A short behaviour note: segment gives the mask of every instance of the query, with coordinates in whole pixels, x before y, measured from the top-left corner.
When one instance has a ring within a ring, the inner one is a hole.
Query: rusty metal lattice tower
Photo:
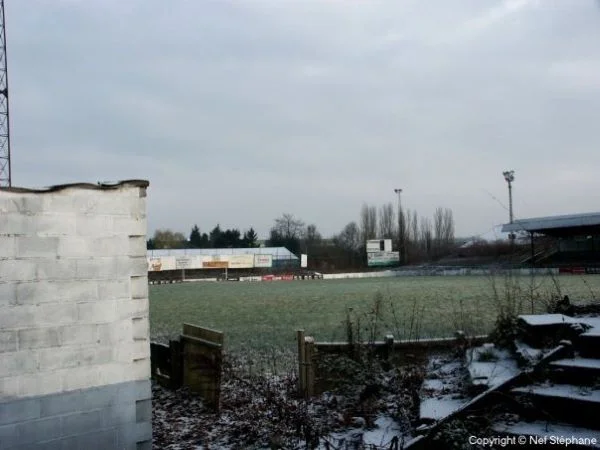
[[[10,133],[8,87],[6,40],[5,15],[4,0],[0,0],[0,187],[8,187],[12,186],[11,171]]]

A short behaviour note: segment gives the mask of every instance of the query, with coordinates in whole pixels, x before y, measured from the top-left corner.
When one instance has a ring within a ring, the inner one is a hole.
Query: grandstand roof
[[[236,255],[253,254],[272,255],[274,260],[283,259],[288,260],[293,259],[297,259],[299,258],[285,247],[260,247],[258,248],[235,248],[213,249],[170,249],[148,250],[147,255],[151,258],[155,257],[170,256],[197,255],[205,255],[209,256],[220,255]]]
[[[534,232],[555,236],[560,236],[590,234],[596,234],[600,233],[600,213],[586,213],[584,214],[578,214],[554,216],[515,220],[512,224],[505,224],[502,228],[502,232],[517,232],[521,231]]]

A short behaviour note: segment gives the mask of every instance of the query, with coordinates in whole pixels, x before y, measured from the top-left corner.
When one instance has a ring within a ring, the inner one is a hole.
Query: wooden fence
[[[161,385],[171,389],[177,389],[183,386],[200,395],[207,406],[218,410],[220,406],[221,382],[224,336],[222,332],[189,324],[183,324],[183,332],[177,340],[171,340],[168,345],[156,343],[151,343],[151,376]]]
[[[400,366],[424,362],[429,354],[433,352],[455,350],[459,351],[471,346],[480,345],[486,341],[487,336],[478,336],[467,338],[461,331],[457,332],[453,338],[444,338],[417,340],[402,340],[396,341],[392,335],[387,335],[383,341],[354,344],[346,342],[315,342],[314,337],[306,336],[304,330],[298,330],[297,334],[299,371],[298,386],[300,394],[306,398],[322,393],[325,388],[331,384],[327,374],[319,370],[319,359],[325,355],[344,355],[354,358],[358,350],[368,350],[370,354],[387,363],[394,366]]]

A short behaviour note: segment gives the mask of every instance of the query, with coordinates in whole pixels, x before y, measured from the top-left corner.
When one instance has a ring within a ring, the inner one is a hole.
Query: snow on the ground
[[[516,375],[520,372],[517,363],[510,353],[510,352],[504,349],[498,349],[486,343],[484,346],[473,348],[468,351],[468,359],[470,360],[467,367],[469,372],[472,384],[484,386],[490,388],[497,386]]]
[[[586,358],[574,358],[570,359],[562,359],[555,361],[551,362],[550,365],[556,367],[565,367],[587,369],[595,369],[600,370],[600,359]]]
[[[454,359],[447,359],[438,357],[434,357],[430,360],[427,372],[429,377],[424,380],[421,391],[420,414],[420,419],[426,421],[437,421],[453,413],[470,400],[463,395],[465,384],[465,374],[463,366],[461,362]]]
[[[540,326],[559,325],[565,323],[579,323],[581,319],[574,318],[560,314],[536,314],[532,315],[520,315],[519,318],[529,325],[534,326]]]
[[[527,393],[544,396],[564,398],[569,398],[583,401],[587,401],[596,403],[600,403],[600,390],[587,387],[565,384],[547,384],[543,385],[534,385],[515,388],[511,391],[521,393]]]

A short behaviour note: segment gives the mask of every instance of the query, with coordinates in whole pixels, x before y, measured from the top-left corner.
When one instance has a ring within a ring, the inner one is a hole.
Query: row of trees
[[[314,223],[306,225],[305,222],[291,214],[287,213],[275,219],[265,245],[271,247],[285,247],[295,254],[306,253],[311,256],[311,264],[315,269],[330,270],[366,267],[366,241],[373,239],[392,239],[394,250],[399,251],[402,264],[412,264],[435,260],[448,254],[454,250],[455,228],[452,210],[445,208],[436,208],[432,218],[421,216],[414,210],[396,210],[391,202],[378,207],[373,205],[364,204],[360,210],[359,221],[352,221],[331,239],[324,239]],[[248,248],[257,246],[257,235],[252,227],[242,233],[237,228],[222,230],[218,224],[208,233],[202,233],[197,225],[193,226],[188,239],[181,233],[165,230],[157,230],[154,235],[148,242],[148,249],[175,248]]]
[[[177,232],[167,229],[160,229],[155,232],[152,238],[147,241],[147,249],[168,249],[191,248],[251,248],[257,246],[258,237],[252,226],[242,234],[238,229],[230,229],[222,230],[220,225],[216,225],[209,233],[202,233],[197,225],[194,225],[189,235],[189,239],[185,237],[183,233]]]
[[[416,210],[396,211],[392,203],[387,203],[378,208],[373,205],[364,204],[360,210],[360,223],[354,221],[347,224],[339,234],[334,237],[334,244],[348,251],[362,252],[367,240],[376,239],[392,239],[395,249],[399,251],[402,263],[416,263],[440,258],[453,250],[455,242],[455,224],[452,210],[440,207],[436,209],[431,219],[418,214]]]

